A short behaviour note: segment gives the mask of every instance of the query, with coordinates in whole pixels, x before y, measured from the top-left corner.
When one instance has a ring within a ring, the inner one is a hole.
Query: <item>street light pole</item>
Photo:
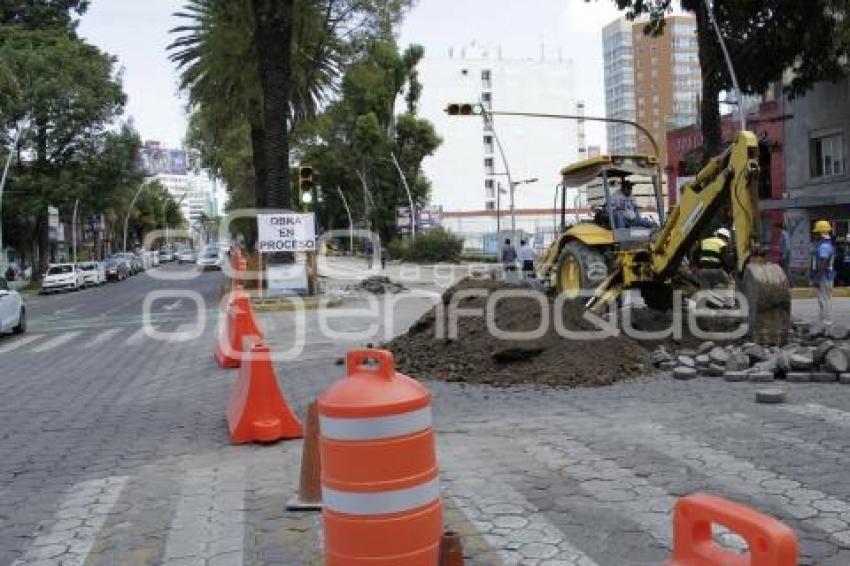
[[[2,258],[2,262],[0,262],[0,268],[5,267],[8,259],[4,250],[2,235],[2,197],[10,166],[20,135],[20,130],[16,129],[11,148],[7,157],[0,182],[0,258]]]
[[[127,251],[127,237],[129,217],[130,212],[143,189],[145,188],[146,184],[143,182],[135,194],[128,208],[125,218],[123,234],[123,252],[126,253]]]
[[[354,253],[353,252],[353,223],[351,211],[344,194],[339,186],[337,185],[337,189],[346,210],[348,216],[349,222],[349,234],[350,252]]]
[[[408,197],[411,214],[411,231],[412,239],[415,240],[416,234],[416,211],[409,186],[406,178],[395,155],[391,150],[390,154],[393,162],[399,174]]]
[[[493,124],[493,113],[488,110],[481,104],[482,113],[485,123],[489,128],[489,130],[492,134],[504,166],[509,185],[509,191],[511,219],[511,238],[515,239],[516,220],[515,213],[514,186],[509,166],[503,146]]]

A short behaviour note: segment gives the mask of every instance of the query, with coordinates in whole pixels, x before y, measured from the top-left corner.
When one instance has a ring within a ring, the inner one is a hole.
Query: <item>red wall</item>
[[[785,191],[784,148],[784,116],[781,102],[769,101],[761,104],[756,112],[750,113],[747,118],[747,127],[754,132],[759,140],[763,139],[769,144],[771,151],[771,199],[781,199]],[[671,206],[677,203],[678,195],[676,187],[680,164],[688,154],[699,151],[703,144],[703,137],[698,127],[696,125],[669,131],[667,135],[667,148],[668,164],[666,172],[668,176],[668,201]],[[737,120],[731,115],[727,115],[722,118],[723,141],[728,142],[732,140],[739,127]],[[771,259],[777,261],[780,229],[775,227],[771,231]],[[766,211],[762,216],[762,221],[775,225],[782,222],[782,211]]]

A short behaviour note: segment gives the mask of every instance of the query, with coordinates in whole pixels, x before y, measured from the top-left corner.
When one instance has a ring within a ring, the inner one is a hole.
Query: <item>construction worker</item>
[[[614,193],[611,197],[611,209],[613,216],[613,226],[618,229],[632,227],[636,227],[653,228],[654,224],[651,219],[642,217],[635,198],[632,194],[633,190],[633,182],[622,178],[620,190]]]
[[[835,275],[834,264],[836,249],[831,236],[832,229],[830,223],[826,220],[819,220],[814,224],[812,232],[815,238],[811,252],[811,275],[812,283],[817,286],[817,294],[819,309],[820,321],[825,324],[831,324],[832,318],[832,294]]]
[[[711,289],[728,286],[729,278],[727,271],[729,264],[731,233],[726,227],[720,227],[713,236],[704,239],[699,243],[698,260],[700,287],[704,289]]]

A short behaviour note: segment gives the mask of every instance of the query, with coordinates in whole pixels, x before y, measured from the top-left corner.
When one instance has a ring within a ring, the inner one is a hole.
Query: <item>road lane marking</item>
[[[136,345],[141,343],[146,337],[145,327],[141,327],[129,337],[125,340],[124,345]]]
[[[40,344],[32,349],[32,352],[37,353],[42,353],[53,349],[68,343],[82,333],[82,331],[76,331],[64,333],[43,343]]]
[[[55,521],[50,529],[45,531],[37,530],[34,534],[34,538],[24,554],[14,562],[12,566],[24,566],[28,564],[52,560],[65,566],[83,566],[86,562],[99,532],[106,522],[119,498],[128,478],[123,475],[84,481],[76,484],[69,489],[54,516]]]
[[[86,344],[82,347],[86,349],[93,348],[102,344],[123,330],[120,328],[111,328],[102,331]]]
[[[12,339],[7,343],[0,345],[0,354],[12,351],[20,347],[38,340],[44,337],[44,334],[30,334],[16,339]]]
[[[169,531],[163,562],[187,558],[202,562],[213,557],[226,555],[228,564],[240,566],[243,562],[243,552],[245,531],[245,469],[243,465],[227,465],[223,466],[189,469],[185,475],[179,500]]]
[[[170,312],[178,308],[182,305],[182,300],[179,299],[175,301],[174,302],[167,305],[163,306],[163,310]]]

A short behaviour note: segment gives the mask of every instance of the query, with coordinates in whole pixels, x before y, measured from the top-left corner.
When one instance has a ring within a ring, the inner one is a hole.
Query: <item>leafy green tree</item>
[[[802,95],[818,81],[836,81],[844,75],[848,46],[847,38],[842,36],[848,14],[846,0],[712,0],[710,4],[727,46],[742,90],[746,93],[760,93],[765,91],[771,82],[779,80],[785,71],[790,69],[794,75],[787,92],[792,96]],[[679,6],[696,17],[702,80],[701,121],[707,157],[719,153],[722,147],[719,101],[719,92],[732,89],[732,82],[704,0],[679,0]],[[658,35],[664,32],[665,17],[675,6],[674,0],[613,0],[629,19],[648,16],[645,32]]]
[[[89,0],[4,0],[0,5],[0,25],[14,25],[31,29],[46,29],[50,28],[71,31],[75,29],[76,25],[75,16],[82,16],[88,8]]]
[[[114,68],[115,59],[63,30],[32,30],[17,26],[1,26],[0,31],[0,59],[5,62],[20,86],[20,95],[13,100],[6,113],[9,121],[20,125],[23,132],[17,149],[18,157],[10,186],[25,190],[27,197],[22,204],[26,217],[32,219],[26,239],[37,241],[38,261],[43,268],[47,261],[47,205],[68,206],[79,193],[91,146],[104,135],[123,108],[125,96]]]

